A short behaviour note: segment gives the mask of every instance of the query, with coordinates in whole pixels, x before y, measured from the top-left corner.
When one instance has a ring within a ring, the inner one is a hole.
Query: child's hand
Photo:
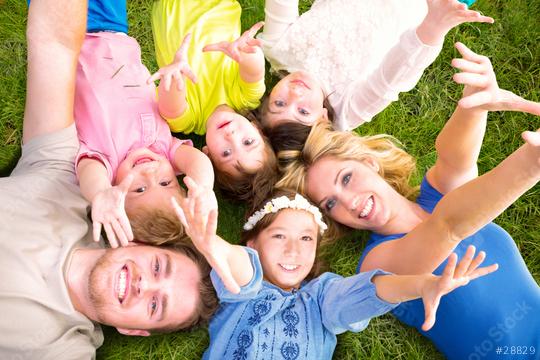
[[[245,32],[236,40],[233,42],[229,42],[225,41],[213,44],[206,45],[203,49],[204,52],[213,51],[220,51],[222,52],[237,62],[241,62],[242,58],[242,53],[251,54],[256,53],[261,46],[261,41],[254,38],[257,32],[264,26],[264,22],[258,22]]]
[[[175,198],[172,198],[173,207],[177,215],[184,227],[187,234],[191,239],[196,248],[204,255],[210,265],[218,274],[229,291],[233,293],[240,293],[240,288],[232,274],[228,261],[228,256],[231,245],[216,235],[217,223],[217,207],[209,210],[205,207],[209,204],[207,191],[198,185],[191,179],[187,178],[186,184],[188,187],[188,197],[182,200],[178,203]]]
[[[173,62],[166,66],[161,68],[148,79],[147,82],[149,84],[159,79],[164,82],[165,91],[170,91],[173,80],[176,84],[176,89],[179,91],[183,91],[185,86],[183,76],[188,77],[193,83],[197,83],[197,76],[193,73],[187,60],[187,55],[188,45],[191,39],[191,34],[187,34],[175,55]]]
[[[493,23],[494,19],[490,17],[481,15],[479,12],[468,9],[466,4],[461,3],[457,0],[427,0],[428,8],[428,12],[424,20],[417,30],[417,34],[422,42],[429,45],[434,45],[442,43],[446,34],[454,27],[465,22],[470,22]]]
[[[93,237],[94,241],[99,242],[102,225],[104,228],[111,247],[115,248],[119,246],[127,246],[129,242],[133,240],[133,235],[129,220],[125,211],[125,198],[133,179],[133,175],[128,175],[121,183],[116,186],[107,189],[96,194],[92,202]]]
[[[425,310],[425,321],[422,326],[422,330],[427,331],[434,325],[436,317],[436,311],[442,296],[461,286],[467,285],[470,281],[486,275],[495,271],[498,269],[498,265],[494,264],[486,267],[479,267],[485,259],[485,252],[480,252],[474,259],[475,247],[470,245],[461,261],[457,264],[457,255],[453,252],[449,258],[446,266],[441,276],[434,276],[426,281],[421,292]]]

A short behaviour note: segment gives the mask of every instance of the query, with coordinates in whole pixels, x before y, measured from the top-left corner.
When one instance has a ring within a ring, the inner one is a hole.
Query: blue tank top
[[[493,223],[489,223],[473,235],[463,240],[454,250],[461,259],[469,245],[474,245],[478,251],[483,250],[487,255],[484,265],[499,263],[499,270],[456,290],[442,298],[434,327],[428,332],[421,331],[421,326],[424,320],[424,309],[421,299],[403,303],[391,312],[402,322],[414,327],[433,342],[438,349],[449,359],[464,360],[497,359],[540,359],[540,288],[528,270],[513,240],[505,230]],[[425,211],[431,213],[443,195],[430,185],[425,177],[421,185],[421,192],[416,201]],[[359,263],[358,270],[368,252],[381,243],[403,237],[406,234],[383,235],[372,233]],[[433,273],[440,275],[446,264],[445,260]]]

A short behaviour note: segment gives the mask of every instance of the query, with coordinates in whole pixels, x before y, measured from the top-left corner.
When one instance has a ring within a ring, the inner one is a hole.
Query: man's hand
[[[193,73],[187,60],[187,52],[189,43],[191,39],[191,34],[187,34],[183,40],[183,41],[176,53],[172,63],[166,66],[161,68],[148,79],[147,82],[149,84],[159,79],[159,80],[164,82],[164,87],[166,91],[170,91],[172,83],[174,83],[178,91],[184,91],[185,85],[183,77],[185,76],[190,79],[193,83],[197,83],[197,76]]]
[[[498,269],[498,265],[494,264],[486,267],[479,267],[484,260],[486,255],[483,251],[474,259],[475,247],[470,245],[461,261],[457,264],[457,255],[453,252],[449,258],[446,266],[441,276],[433,276],[427,279],[422,288],[421,292],[425,310],[425,321],[422,326],[422,330],[427,331],[434,325],[436,318],[436,312],[440,302],[441,297],[459,287],[467,285],[471,281],[480,277],[490,274]]]
[[[127,246],[129,242],[133,240],[133,235],[129,220],[125,211],[125,198],[133,179],[133,175],[128,175],[120,184],[97,193],[92,202],[93,237],[94,241],[99,242],[102,225],[105,230],[109,242],[112,248],[120,246]]]

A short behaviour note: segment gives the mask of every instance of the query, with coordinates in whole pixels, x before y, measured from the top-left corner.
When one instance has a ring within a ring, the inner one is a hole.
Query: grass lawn
[[[364,134],[389,133],[401,140],[411,154],[417,157],[419,170],[414,182],[418,184],[426,169],[434,163],[435,156],[434,143],[437,134],[452,112],[462,89],[451,81],[452,69],[448,63],[457,53],[451,45],[459,39],[475,51],[491,57],[500,85],[534,101],[540,101],[540,0],[480,0],[474,7],[496,19],[495,24],[462,25],[447,36],[442,54],[426,72],[414,90],[405,94],[370,123],[361,127],[359,131]],[[19,0],[0,0],[0,106],[0,174],[7,177],[19,157],[25,94],[26,50],[25,46],[26,2]],[[392,317],[387,315],[373,320],[367,330],[357,334],[349,333],[339,336],[334,359],[438,359],[443,358],[431,344],[415,331],[400,324]],[[115,329],[105,328],[105,343],[98,351],[98,359],[200,359],[208,343],[207,329],[202,328],[188,332],[142,338],[119,335]],[[540,189],[537,185],[495,221],[512,234],[535,280],[540,282]],[[479,163],[481,173],[492,168],[521,144],[520,133],[524,130],[534,130],[540,127],[540,119],[522,114],[504,113],[491,113]],[[130,34],[139,40],[143,51],[143,61],[151,71],[157,70],[154,54],[150,23],[151,0],[130,0],[129,5]],[[337,242],[326,254],[330,270],[345,275],[353,274],[366,238],[366,233],[358,232]],[[244,211],[243,205],[220,201],[220,220],[219,233],[232,242],[237,241]],[[239,0],[244,10],[242,22],[244,28],[264,18],[263,5],[265,0]],[[308,9],[311,1],[301,0],[302,11]],[[202,144],[201,139],[195,139],[197,144]]]

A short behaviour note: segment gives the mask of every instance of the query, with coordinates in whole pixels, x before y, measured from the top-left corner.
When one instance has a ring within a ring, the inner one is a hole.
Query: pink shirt
[[[111,182],[115,179],[118,166],[131,151],[144,147],[166,157],[173,164],[174,155],[179,146],[183,144],[193,145],[190,140],[182,141],[173,137],[167,124],[159,115],[156,98],[156,89],[154,84],[147,85],[146,81],[150,75],[149,70],[141,63],[140,48],[135,39],[122,33],[99,32],[87,34],[80,53],[77,69],[74,113],[80,144],[80,148],[75,165],[84,157],[91,157],[99,159],[105,165]]]

